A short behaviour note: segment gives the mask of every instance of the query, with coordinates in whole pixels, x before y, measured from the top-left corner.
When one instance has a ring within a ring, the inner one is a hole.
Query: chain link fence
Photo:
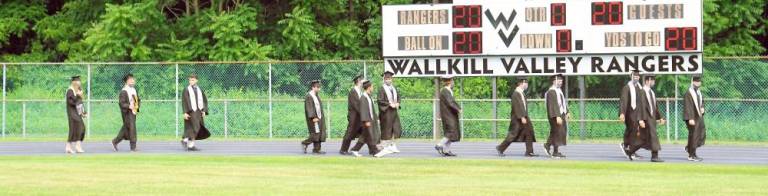
[[[216,138],[297,138],[306,136],[306,126],[304,122],[303,98],[309,90],[306,83],[319,78],[323,83],[321,97],[324,101],[331,138],[341,138],[346,128],[346,95],[352,85],[351,79],[354,75],[363,74],[375,84],[376,90],[382,86],[383,61],[338,61],[292,62],[203,63],[3,63],[2,138],[40,137],[67,137],[67,128],[64,97],[71,75],[81,75],[86,96],[84,100],[89,116],[86,120],[87,136],[110,137],[117,133],[122,123],[116,98],[123,85],[122,77],[131,72],[137,80],[136,88],[142,99],[142,109],[137,121],[137,131],[142,136],[177,137],[183,132],[183,120],[180,107],[180,93],[187,84],[187,76],[194,73],[200,80],[199,85],[208,93],[210,113],[205,122]],[[768,131],[762,124],[768,114],[768,72],[768,58],[760,57],[739,58],[709,58],[704,61],[703,91],[707,116],[708,139],[727,141],[767,141]],[[574,139],[619,139],[623,133],[623,124],[617,120],[619,91],[629,78],[625,76],[568,76],[565,88],[572,117],[569,126],[569,138]],[[454,90],[464,110],[461,118],[464,138],[502,138],[506,136],[510,110],[509,96],[516,80],[512,77],[458,77]],[[401,117],[405,138],[429,139],[439,135],[439,121],[434,115],[436,78],[396,78],[395,83],[403,99]],[[690,76],[682,75],[657,75],[656,91],[661,112],[668,120],[668,124],[659,126],[659,137],[668,141],[686,140],[687,131],[682,121],[682,97],[690,84]],[[535,77],[530,79],[528,94],[530,112],[538,138],[546,138],[549,129],[542,97],[549,84],[546,77]]]

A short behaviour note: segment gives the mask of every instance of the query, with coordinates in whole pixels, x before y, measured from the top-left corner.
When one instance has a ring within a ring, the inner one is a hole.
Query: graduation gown
[[[699,99],[693,94],[692,94],[690,88],[684,96],[683,114],[684,122],[689,132],[688,141],[688,148],[695,148],[704,145],[706,137],[706,129],[703,114],[699,111],[703,111],[703,99]],[[691,126],[688,122],[690,120],[695,120],[695,125]],[[694,99],[698,99],[698,109],[696,108],[696,104],[694,103]]]
[[[199,86],[198,89],[202,95],[203,105],[204,107],[200,110],[193,110],[191,100],[189,93],[189,86],[183,89],[182,96],[182,106],[183,112],[190,115],[190,117],[188,120],[184,120],[184,138],[190,138],[196,140],[200,140],[207,139],[211,135],[209,131],[205,126],[204,122],[204,118],[202,116],[202,112],[205,112],[207,116],[209,114],[207,98],[203,90]]]
[[[508,133],[507,140],[512,140],[509,142],[535,142],[536,140],[534,135],[532,123],[529,117],[527,108],[526,101],[523,94],[517,91],[513,91],[511,98],[511,104],[512,108],[510,114],[510,124],[508,129]],[[525,118],[528,122],[526,124],[522,124],[521,118]]]
[[[85,131],[85,127],[84,122],[82,116],[83,116],[82,111],[78,111],[78,106],[83,107],[82,97],[75,94],[74,90],[70,88],[67,91],[65,96],[66,100],[66,110],[68,119],[69,131],[68,138],[68,142],[72,142],[81,141],[84,139]]]
[[[305,97],[304,103],[306,124],[307,124],[309,136],[308,139],[312,142],[325,142],[327,136],[326,129],[325,116],[327,115],[324,111],[322,102],[319,96],[317,97],[320,107],[321,117],[317,123],[318,123],[319,130],[315,130],[317,129],[314,122],[311,120],[314,118],[318,118],[318,114],[315,108],[315,105],[312,96],[308,93]]]
[[[359,104],[359,110],[360,108],[359,116],[360,122],[363,127],[363,133],[361,137],[368,144],[369,150],[376,147],[376,143],[377,145],[381,139],[380,134],[380,125],[377,121],[379,117],[376,112],[375,105],[376,104],[372,98],[368,97],[371,100],[366,100],[366,97],[361,97]],[[371,122],[371,127],[365,128],[363,124],[365,122]]]
[[[439,107],[440,117],[442,122],[443,128],[443,135],[447,138],[452,142],[456,142],[460,141],[461,137],[461,131],[459,121],[459,112],[461,109],[459,105],[457,104],[450,89],[442,88],[439,94]]]
[[[661,150],[661,147],[657,132],[657,121],[663,118],[660,113],[658,107],[656,100],[655,92],[651,92],[647,93],[644,91],[641,93],[644,99],[641,111],[640,119],[644,120],[647,128],[639,128],[640,135],[637,139],[638,143],[634,145],[642,148],[653,151],[657,151]]]
[[[625,118],[624,122],[625,126],[623,142],[625,144],[629,144],[633,138],[632,134],[636,134],[639,128],[639,116],[641,113],[639,109],[643,99],[640,99],[640,95],[644,94],[642,89],[638,85],[634,85],[631,87],[628,85],[624,85],[621,92],[619,110],[620,114],[624,114]],[[636,96],[635,102],[636,106],[634,110],[631,106],[632,102],[631,97],[631,92],[630,88],[635,88]]]
[[[555,89],[551,89],[546,92],[545,96],[547,111],[548,115],[547,115],[550,126],[550,134],[547,143],[556,146],[564,146],[568,143],[566,142],[567,136],[567,124],[566,115],[568,112],[566,107],[566,111],[562,111],[558,103],[559,97]],[[556,117],[560,117],[562,120],[562,125],[557,125]],[[562,100],[564,105],[566,100]]]
[[[348,94],[348,97],[347,101],[348,105],[347,118],[348,123],[344,139],[351,140],[357,137],[360,133],[362,126],[360,120],[360,109],[361,95],[353,87]],[[361,90],[360,93],[364,93]]]
[[[625,143],[631,147],[633,146],[637,147],[646,148],[648,143],[646,135],[648,134],[646,129],[641,130],[639,123],[640,120],[644,120],[646,124],[646,128],[648,128],[648,120],[651,118],[648,112],[649,108],[649,105],[647,101],[647,97],[644,90],[640,87],[640,91],[637,91],[636,100],[640,101],[638,102],[634,111],[633,118],[634,121],[632,121],[627,133],[628,133],[625,137],[629,143]]]
[[[379,117],[381,125],[381,139],[384,140],[399,139],[402,133],[402,127],[400,122],[399,111],[400,107],[394,108],[390,106],[385,87],[379,88],[378,97]],[[400,100],[400,95],[398,92],[397,95],[393,98],[397,103],[401,103]]]
[[[121,112],[122,122],[123,120],[123,125],[114,141],[125,140],[129,140],[135,143],[136,139],[136,126],[135,124],[136,120],[136,116],[130,107],[131,105],[129,96],[127,90],[122,90],[119,94],[118,104]],[[135,99],[137,107],[137,114],[140,109],[140,99],[137,92]]]

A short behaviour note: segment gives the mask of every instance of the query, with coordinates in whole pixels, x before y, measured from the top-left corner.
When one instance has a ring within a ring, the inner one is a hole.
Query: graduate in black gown
[[[352,79],[353,85],[349,92],[347,96],[347,122],[347,128],[341,144],[340,154],[345,155],[349,154],[349,148],[353,140],[362,134],[362,127],[360,121],[360,101],[363,94],[362,85],[363,82],[362,75],[357,75]]]
[[[314,80],[310,82],[310,90],[307,94],[304,101],[304,106],[305,118],[308,130],[308,137],[301,142],[302,146],[303,152],[307,154],[307,149],[310,144],[313,144],[312,154],[325,154],[325,152],[321,150],[321,143],[325,142],[327,137],[325,118],[326,113],[324,111],[322,101],[319,96],[321,85],[320,80]]]
[[[643,88],[641,94],[643,103],[639,107],[640,114],[638,116],[642,123],[639,130],[628,145],[630,149],[625,154],[631,155],[636,153],[640,149],[646,149],[651,151],[652,156],[651,161],[654,162],[663,162],[663,160],[659,158],[658,153],[661,149],[661,147],[657,132],[657,125],[662,125],[666,123],[666,121],[659,111],[658,105],[656,101],[656,95],[652,88],[655,84],[655,76],[649,74],[644,76],[643,81]],[[628,156],[628,160],[634,160],[635,156]]]
[[[436,151],[443,156],[458,156],[451,151],[451,145],[456,142],[460,142],[462,133],[460,126],[459,115],[463,110],[455,100],[452,89],[453,85],[453,76],[442,76],[441,79],[443,82],[444,87],[440,89],[439,98],[439,110],[443,131],[443,137],[439,143],[435,147]]]
[[[527,100],[525,96],[525,91],[528,87],[528,79],[525,77],[521,77],[517,79],[517,84],[510,98],[511,102],[510,123],[507,137],[503,140],[501,144],[496,147],[497,152],[499,156],[504,156],[504,152],[512,142],[525,142],[525,157],[534,157],[538,156],[533,151],[533,144],[536,140],[534,135],[532,123],[529,118]]]
[[[197,75],[192,74],[188,77],[189,85],[182,91],[182,106],[184,114],[184,134],[181,141],[182,147],[189,151],[195,151],[200,150],[195,146],[195,141],[207,139],[211,134],[205,126],[204,120],[208,114],[209,109],[206,94],[198,85],[198,80]]]
[[[639,130],[639,120],[640,111],[639,106],[644,102],[638,97],[642,96],[642,85],[640,81],[640,72],[634,69],[630,74],[631,80],[622,88],[620,96],[619,115],[619,120],[624,122],[625,126],[623,141],[620,145],[620,149],[624,156],[628,158],[634,156],[634,159],[643,158],[636,154],[626,154],[629,150],[629,144],[633,138],[633,134],[636,134]]]
[[[560,152],[559,147],[567,145],[567,120],[570,119],[570,114],[568,108],[568,102],[565,95],[561,89],[563,84],[564,78],[562,74],[559,74],[551,76],[552,85],[549,90],[545,94],[545,102],[547,110],[547,116],[550,127],[550,134],[547,140],[543,145],[546,153],[553,158],[565,158],[565,155]]]
[[[393,83],[393,77],[394,73],[390,71],[386,71],[383,75],[383,84],[379,90],[378,97],[379,116],[381,129],[381,143],[382,149],[379,156],[383,156],[392,153],[398,153],[401,151],[397,148],[396,139],[399,139],[402,133],[402,127],[399,114],[401,100],[400,95]]]
[[[71,79],[71,83],[65,94],[66,104],[66,111],[68,119],[69,129],[68,139],[65,148],[65,152],[73,154],[76,153],[83,153],[82,145],[85,135],[85,128],[84,119],[87,115],[82,101],[84,97],[81,87],[81,83],[80,76],[73,76]]]
[[[695,75],[692,79],[691,85],[690,87],[684,96],[683,118],[688,130],[688,142],[685,149],[688,154],[688,161],[702,161],[703,159],[697,155],[697,148],[698,148],[704,145],[706,138],[706,130],[704,118],[705,113],[703,100],[703,96],[700,89],[702,84],[700,75]]]
[[[118,104],[120,109],[122,120],[122,126],[117,135],[112,141],[112,146],[114,151],[118,151],[118,144],[123,140],[129,140],[130,144],[130,150],[135,153],[137,142],[136,119],[138,112],[139,114],[140,103],[140,99],[135,88],[135,79],[132,74],[128,74],[122,79],[125,84],[122,90],[120,91]]]
[[[369,154],[373,155],[376,157],[381,157],[386,154],[379,154],[379,147],[378,145],[379,141],[376,135],[380,133],[380,126],[378,120],[379,119],[376,110],[376,104],[374,100],[371,96],[374,87],[370,81],[364,81],[363,86],[364,92],[360,100],[360,106],[359,104],[360,112],[360,122],[363,126],[363,130],[362,134],[359,138],[357,143],[352,150],[352,154],[358,157],[360,157],[359,151],[363,145],[367,145],[368,147]]]

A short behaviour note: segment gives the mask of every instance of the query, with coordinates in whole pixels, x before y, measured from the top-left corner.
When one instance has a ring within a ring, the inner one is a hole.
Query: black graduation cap
[[[440,76],[440,79],[443,81],[449,81],[453,79],[453,76],[449,75],[442,75],[444,76]]]
[[[634,75],[639,76],[640,76],[640,71],[636,69],[632,70],[630,75],[632,76],[636,76]]]
[[[645,79],[643,80],[651,80],[651,79],[655,80],[655,75],[651,74],[644,74],[643,78]]]
[[[315,84],[319,85],[320,84],[320,80],[313,80],[309,82],[309,84],[311,87],[315,85]]]
[[[522,76],[521,77],[517,77],[517,81],[518,85],[520,83],[525,83],[523,82],[527,83],[528,81],[528,77]]]
[[[357,75],[353,77],[352,82],[355,83],[356,83],[362,79],[362,75]]]
[[[550,79],[554,81],[554,80],[558,79],[563,80],[564,78],[565,77],[561,74],[557,74],[550,76]]]
[[[134,76],[130,73],[126,75],[123,77],[123,82],[128,82],[126,81],[130,78],[133,78]]]
[[[700,82],[701,81],[701,77],[703,76],[699,75],[694,75],[692,78],[693,81]]]
[[[78,75],[73,76],[71,77],[71,81],[80,81],[80,76]]]
[[[391,77],[395,74],[394,73],[390,71],[386,71],[381,75],[384,77]]]
[[[370,87],[371,85],[372,87],[372,84],[370,80],[365,80],[362,85],[363,89],[366,89]]]

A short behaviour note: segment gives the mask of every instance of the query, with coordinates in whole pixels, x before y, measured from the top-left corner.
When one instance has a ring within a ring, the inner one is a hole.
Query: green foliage
[[[766,50],[763,43],[754,38],[757,35],[765,35],[768,28],[766,24],[768,20],[763,13],[768,5],[765,0],[740,0],[734,1],[704,0],[704,9],[705,15],[703,20],[704,24],[705,46],[704,51],[706,55],[713,56],[744,56],[764,54]]]
[[[154,44],[162,40],[164,36],[159,33],[167,29],[164,22],[164,18],[160,10],[156,9],[157,5],[156,2],[149,1],[148,3],[139,3],[119,5],[111,4],[106,4],[106,13],[100,17],[100,21],[85,33],[83,42],[87,45],[85,54],[80,54],[83,56],[76,56],[74,60],[85,61],[148,61],[155,59],[152,50]]]
[[[316,43],[320,40],[315,25],[315,17],[313,13],[306,8],[297,6],[289,13],[285,13],[285,18],[279,21],[277,25],[281,25],[282,29],[281,33],[284,39],[282,44],[284,46],[278,55],[287,57],[291,56],[295,56],[299,59],[315,59],[314,57],[320,54],[316,54]]]
[[[205,13],[210,19],[211,23],[200,30],[203,33],[212,33],[212,37],[214,41],[212,51],[209,52],[209,60],[220,61],[234,61],[263,60],[268,59],[267,55],[271,52],[272,46],[262,46],[258,41],[251,38],[246,38],[247,33],[252,32],[258,28],[257,19],[258,21],[258,8],[243,5],[230,12],[215,13],[210,10]]]
[[[128,1],[98,0],[46,1],[38,0],[26,1],[13,0],[0,2],[0,61],[12,62],[29,61],[61,62],[100,61],[238,61],[275,59],[290,60],[381,59],[381,6],[393,4],[434,3],[432,0],[293,0],[289,1],[221,0],[207,2],[182,0],[132,0]],[[730,1],[704,0],[704,50],[707,56],[746,56],[766,54],[765,41],[768,20],[765,16],[766,0],[748,0]],[[588,78],[587,84],[619,83],[623,79]]]

